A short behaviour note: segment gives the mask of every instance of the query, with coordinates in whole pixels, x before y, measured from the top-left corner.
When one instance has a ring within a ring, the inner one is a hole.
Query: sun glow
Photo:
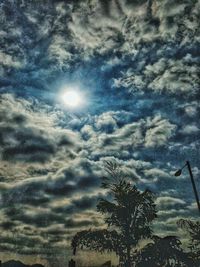
[[[62,100],[67,107],[74,108],[78,107],[82,104],[83,100],[83,98],[81,94],[81,93],[74,89],[75,90],[71,89],[68,89],[62,93]]]

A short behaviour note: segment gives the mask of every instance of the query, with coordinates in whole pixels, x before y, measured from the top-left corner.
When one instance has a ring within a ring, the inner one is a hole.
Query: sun
[[[62,93],[62,99],[64,103],[67,107],[76,108],[74,107],[79,107],[81,105],[82,101],[82,97],[80,93],[81,92],[79,92],[75,90],[70,89]]]

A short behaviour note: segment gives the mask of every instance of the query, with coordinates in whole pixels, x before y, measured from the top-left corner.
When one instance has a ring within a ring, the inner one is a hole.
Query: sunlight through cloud
[[[63,89],[60,95],[61,102],[66,106],[66,107],[75,109],[76,108],[80,108],[84,103],[84,98],[83,94],[78,88],[74,87],[67,87]]]

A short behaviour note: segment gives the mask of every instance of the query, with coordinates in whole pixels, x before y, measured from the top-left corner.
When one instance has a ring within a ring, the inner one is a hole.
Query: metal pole
[[[193,175],[189,161],[186,161],[186,162],[190,176],[193,188],[193,189],[195,196],[197,204],[197,206],[200,213],[200,205],[199,198],[195,183]]]

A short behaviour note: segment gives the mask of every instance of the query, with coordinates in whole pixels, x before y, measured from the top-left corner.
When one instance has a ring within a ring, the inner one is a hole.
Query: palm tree
[[[128,267],[132,266],[134,251],[140,240],[144,238],[150,238],[152,234],[151,226],[152,222],[156,217],[156,212],[153,193],[148,190],[141,192],[127,180],[120,168],[115,163],[107,162],[105,167],[110,177],[104,177],[102,181],[102,186],[108,190],[108,194],[112,196],[112,201],[102,198],[99,201],[97,205],[97,211],[104,215],[104,220],[107,225],[107,229],[95,230],[88,230],[76,233],[72,241],[72,247],[75,253],[77,247],[103,252],[104,251],[114,251],[119,256],[120,262],[123,266]]]

